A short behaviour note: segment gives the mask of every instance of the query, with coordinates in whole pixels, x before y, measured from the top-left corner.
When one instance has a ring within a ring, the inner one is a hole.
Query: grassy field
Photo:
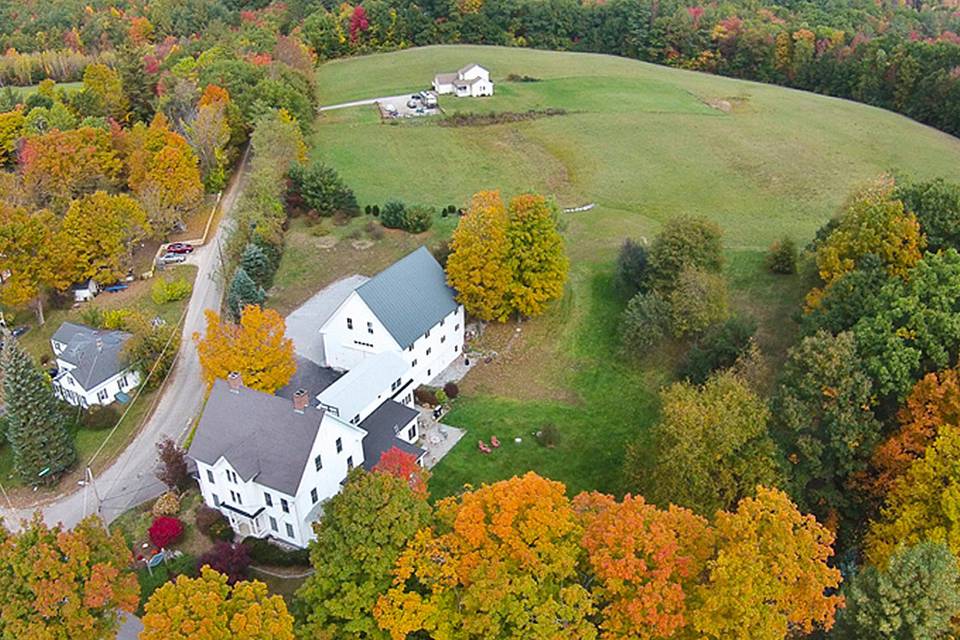
[[[21,345],[39,361],[53,357],[49,339],[64,321],[83,323],[83,311],[93,305],[103,310],[125,308],[138,310],[150,318],[159,317],[168,323],[177,323],[187,303],[187,299],[158,305],[151,298],[151,281],[136,281],[125,291],[112,294],[103,292],[93,301],[77,308],[47,310],[45,324],[38,326],[31,310],[21,309],[16,313],[17,325],[30,325],[30,330],[20,339]],[[61,486],[72,484],[81,477],[83,468],[97,450],[105,445],[94,465],[95,473],[107,465],[118,453],[124,449],[150,411],[158,397],[156,391],[147,391],[140,396],[123,418],[115,433],[107,440],[110,428],[99,429],[81,428],[76,424],[71,425],[78,453],[78,462],[73,471],[61,480]],[[4,440],[0,445],[0,480],[7,489],[22,487],[13,470],[13,458],[11,449]],[[189,265],[180,265],[167,270],[163,277],[174,278],[185,277],[192,282],[196,274],[196,267]]]
[[[452,494],[464,484],[491,481],[532,469],[566,482],[570,489],[622,490],[618,482],[625,445],[641,436],[657,417],[656,390],[672,379],[680,354],[666,349],[641,363],[627,361],[618,353],[617,322],[624,303],[611,286],[616,247],[627,237],[652,238],[664,220],[683,214],[711,217],[725,229],[726,270],[736,311],[758,319],[760,346],[776,366],[796,334],[792,319],[810,282],[809,274],[787,277],[770,275],[763,267],[763,252],[771,242],[788,233],[803,246],[858,185],[885,171],[960,179],[960,141],[888,111],[783,88],[693,73],[607,56],[486,47],[461,46],[424,48],[324,63],[317,72],[322,105],[397,94],[426,88],[434,74],[477,62],[491,69],[497,95],[483,99],[441,98],[447,114],[562,109],[567,114],[517,123],[486,126],[440,127],[433,118],[382,124],[373,106],[325,112],[313,128],[312,155],[334,166],[355,190],[362,205],[394,199],[435,205],[466,204],[474,191],[494,188],[511,195],[529,189],[554,196],[562,207],[597,203],[592,211],[562,215],[572,266],[566,296],[548,315],[525,323],[488,327],[478,346],[499,356],[469,373],[448,423],[469,429],[466,438],[436,469],[431,484],[433,496]],[[371,274],[417,244],[438,242],[450,230],[446,225],[420,237],[391,234],[360,252],[344,242],[321,248],[306,229],[293,227],[278,282],[280,306],[288,311],[329,281],[353,272]],[[547,423],[556,425],[561,439],[554,448],[541,447],[532,435]],[[496,435],[505,445],[488,457],[478,453],[475,442]],[[538,82],[506,82],[509,73],[539,78]]]
[[[68,92],[76,91],[82,88],[83,83],[79,81],[75,82],[56,83],[55,87],[57,89],[62,89]],[[37,91],[39,85],[32,85],[28,86],[10,86],[14,91],[25,97]]]

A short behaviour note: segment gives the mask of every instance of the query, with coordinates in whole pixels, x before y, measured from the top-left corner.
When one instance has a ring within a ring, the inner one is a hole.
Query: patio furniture
[[[491,450],[481,439],[478,443],[478,447],[481,452],[487,454],[491,453]]]
[[[500,446],[500,442],[497,438],[496,436],[492,436],[491,439],[491,443],[492,447],[497,448],[501,447]]]

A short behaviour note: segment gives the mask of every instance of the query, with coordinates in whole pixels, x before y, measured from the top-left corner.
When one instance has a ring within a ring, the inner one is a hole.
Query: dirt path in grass
[[[87,515],[98,513],[108,523],[125,511],[161,494],[165,488],[154,476],[156,457],[155,444],[168,437],[182,441],[203,403],[205,389],[192,336],[195,331],[203,332],[205,325],[204,310],[211,309],[219,311],[224,289],[221,279],[220,244],[225,225],[221,222],[211,240],[195,252],[198,271],[183,323],[182,342],[175,364],[162,390],[162,394],[152,413],[135,437],[110,465],[94,478],[94,482],[61,494],[42,503],[10,509],[4,504],[0,509],[0,515],[6,519],[7,526],[18,527],[20,520],[30,517],[34,510],[40,509],[46,522],[53,524],[59,522],[71,527]],[[246,158],[223,196],[222,205],[227,219],[242,190],[247,168]]]

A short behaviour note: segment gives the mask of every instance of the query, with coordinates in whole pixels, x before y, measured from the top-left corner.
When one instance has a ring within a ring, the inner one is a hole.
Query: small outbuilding
[[[75,302],[85,302],[93,300],[100,292],[99,284],[92,278],[90,278],[85,281],[74,284],[71,288]]]

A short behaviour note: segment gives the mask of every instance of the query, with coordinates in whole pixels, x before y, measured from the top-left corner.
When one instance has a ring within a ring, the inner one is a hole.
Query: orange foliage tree
[[[108,533],[97,516],[90,516],[68,531],[59,525],[49,529],[38,512],[18,533],[8,532],[0,519],[0,638],[68,638],[72,640],[96,640],[114,636],[120,611],[135,612],[139,599],[139,586],[135,575],[127,569],[133,559],[119,531]]]
[[[879,497],[887,494],[896,479],[902,476],[913,462],[923,456],[926,449],[936,438],[942,425],[946,424],[960,426],[960,372],[954,368],[928,374],[916,383],[898,415],[899,430],[877,448],[872,457],[870,475],[866,484],[873,495]]]
[[[26,138],[19,155],[19,163],[25,186],[38,206],[50,206],[58,212],[64,211],[72,199],[98,189],[111,190],[118,185],[123,169],[123,163],[113,147],[110,134],[100,129],[84,127],[75,130],[63,131],[56,129],[42,135]]]
[[[285,321],[275,310],[261,308],[257,305],[248,305],[242,310],[240,324],[222,322],[219,314],[209,309],[205,311],[207,323],[206,335],[201,339],[199,332],[193,334],[205,380],[211,386],[218,377],[224,379],[232,372],[239,372],[246,387],[272,393],[289,382],[296,370],[296,365],[292,340],[285,337]]]
[[[419,531],[397,561],[394,585],[378,602],[373,612],[380,626],[396,640],[401,640],[418,631],[437,638],[486,638],[544,640],[560,637],[571,640],[596,638],[596,629],[589,619],[595,608],[590,594],[578,581],[577,568],[581,528],[563,485],[529,473],[439,502],[437,509],[438,527]]]
[[[374,467],[372,471],[389,474],[406,481],[414,492],[422,496],[427,496],[427,483],[429,476],[429,471],[419,465],[413,455],[409,454],[395,446],[382,453],[380,459]]]
[[[735,512],[718,512],[715,520],[716,546],[713,558],[707,563],[706,576],[694,595],[698,603],[691,617],[695,628],[703,637],[727,640],[781,640],[796,631],[809,633],[817,627],[827,629],[832,627],[836,610],[842,603],[842,596],[825,594],[839,587],[840,571],[826,564],[832,554],[833,534],[812,516],[801,514],[784,492],[758,487],[756,498],[743,498]]]
[[[596,580],[591,589],[595,598],[603,604],[601,610],[600,637],[605,640],[650,639],[670,637],[688,624],[688,598],[712,551],[713,534],[707,520],[686,509],[671,505],[668,510],[660,510],[640,497],[627,495],[620,504],[608,495],[594,493],[576,496],[573,503],[584,519],[583,547],[586,551],[590,568]]]

